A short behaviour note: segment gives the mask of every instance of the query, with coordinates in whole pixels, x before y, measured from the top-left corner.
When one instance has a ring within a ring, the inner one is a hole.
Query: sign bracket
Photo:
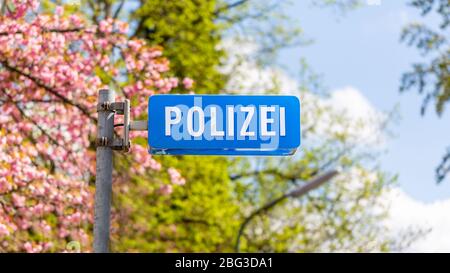
[[[103,137],[96,139],[96,147],[109,147],[114,150],[126,152],[130,151],[131,143],[129,137],[129,131],[147,131],[148,127],[147,120],[130,121],[130,99],[126,99],[122,102],[104,102],[97,104],[97,112],[101,112],[108,111],[113,112],[117,115],[124,115],[123,121],[124,120],[123,124],[116,124],[113,126],[123,126],[123,130],[122,137],[115,137],[111,138]]]

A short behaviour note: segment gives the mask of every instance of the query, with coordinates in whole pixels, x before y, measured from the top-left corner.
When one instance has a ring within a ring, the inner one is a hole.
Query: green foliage
[[[225,26],[224,38],[236,41],[252,42],[258,45],[258,51],[252,56],[261,66],[273,65],[276,60],[277,53],[283,48],[308,44],[312,42],[305,38],[301,27],[298,21],[290,17],[287,12],[293,2],[289,0],[268,0],[264,1],[252,0],[222,0],[218,2],[216,10],[217,22]]]
[[[429,1],[419,0],[414,0],[409,2],[410,5],[420,10],[423,16],[434,13],[441,17],[441,23],[439,27],[435,29],[422,23],[412,23],[404,28],[401,38],[407,45],[416,47],[424,57],[429,57],[432,61],[414,64],[412,71],[404,74],[402,80],[401,91],[405,91],[416,87],[420,93],[425,95],[424,101],[422,107],[422,114],[424,114],[427,106],[430,101],[435,101],[436,112],[440,115],[444,112],[444,104],[450,101],[450,50],[447,32],[450,24],[450,3],[446,0],[433,0]]]
[[[134,176],[131,180],[129,185],[120,185],[116,187],[115,198],[115,207],[117,216],[113,244],[113,251],[160,252],[218,252],[231,251],[231,240],[234,236],[237,225],[236,213],[239,209],[233,195],[232,185],[228,175],[226,158],[200,157],[166,157],[157,157],[160,162],[177,168],[187,179],[186,185],[176,187],[172,195],[166,196],[157,194],[157,182],[170,183],[167,176],[157,173],[151,174],[147,177]]]
[[[361,6],[366,1],[360,0],[320,0],[318,1],[314,1],[314,4],[317,5],[325,7],[330,7],[337,10],[341,12],[343,12],[354,9]]]
[[[421,111],[422,115],[425,114],[426,109],[430,102],[434,102],[436,113],[441,116],[445,109],[445,105],[450,102],[450,43],[448,34],[450,23],[450,2],[447,0],[412,0],[407,3],[415,8],[419,9],[423,16],[437,15],[440,19],[440,23],[439,27],[435,27],[421,23],[412,23],[405,27],[402,33],[401,39],[409,46],[415,46],[426,60],[422,62],[413,64],[412,70],[403,74],[400,90],[403,92],[413,89],[417,89],[420,94],[424,95]],[[436,170],[436,182],[442,182],[450,170],[450,153],[448,150]]]
[[[225,80],[224,76],[217,71],[218,66],[222,57],[224,57],[224,52],[217,49],[220,40],[222,27],[214,22],[215,14],[216,1],[190,0],[184,1],[144,1],[143,5],[138,9],[134,15],[137,18],[138,24],[135,35],[144,38],[148,39],[151,44],[160,45],[164,48],[164,54],[171,62],[171,69],[177,77],[189,77],[196,80],[195,87],[196,93],[217,93],[222,90]]]
[[[251,217],[240,238],[240,251],[249,252],[305,252],[352,251],[356,252],[387,251],[396,247],[398,241],[389,236],[383,223],[388,209],[384,195],[396,181],[396,177],[385,173],[378,165],[377,160],[390,116],[379,113],[360,118],[332,103],[320,84],[321,76],[314,73],[303,61],[299,86],[302,105],[302,146],[295,156],[279,158],[248,158],[236,160],[234,167],[230,169],[231,176],[236,184],[237,194],[243,208],[240,212],[241,223],[246,223]],[[260,210],[285,194],[302,186],[315,177],[328,170],[337,167],[343,168],[341,174],[317,189],[297,198],[286,198],[268,210]],[[253,66],[250,59],[249,63],[238,64],[237,70],[246,75],[249,71],[242,71],[239,66],[251,68],[250,75],[264,75],[265,79],[273,79],[274,83],[265,80],[264,85],[277,88],[278,77],[286,77],[273,70]],[[259,81],[245,82],[251,91],[253,86],[265,90]],[[231,80],[246,78],[241,75],[233,74]]]

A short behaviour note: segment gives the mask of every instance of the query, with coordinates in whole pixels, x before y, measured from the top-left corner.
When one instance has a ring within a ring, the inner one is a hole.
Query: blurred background
[[[130,154],[115,154],[111,250],[121,252],[418,252],[450,251],[450,177],[450,115],[446,107],[450,99],[449,42],[450,1],[446,0],[297,0],[267,1],[245,0],[35,1],[3,0],[0,27],[0,180],[0,252],[54,252],[91,251],[95,168],[95,106],[97,88],[106,86],[117,91],[117,100],[131,98],[134,119],[146,119],[147,96],[158,93],[238,94],[292,94],[301,99],[302,146],[293,157],[150,156],[147,151],[145,134],[134,133]],[[319,187],[302,195],[278,198],[335,168],[341,172]]]

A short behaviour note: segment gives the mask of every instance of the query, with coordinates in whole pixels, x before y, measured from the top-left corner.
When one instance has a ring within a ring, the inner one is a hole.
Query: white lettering
[[[208,123],[205,123],[205,113],[203,109],[198,106],[182,109],[175,106],[169,106],[165,107],[165,136],[173,136],[173,125],[182,126],[191,137],[201,137],[205,132],[210,134],[211,137],[222,137],[226,135],[232,139],[235,137],[235,132],[239,132],[239,137],[255,137],[258,133],[254,130],[259,122],[259,129],[260,137],[273,137],[279,134],[279,136],[286,136],[286,118],[285,107],[269,106],[259,106],[259,110],[254,106],[243,106],[236,108],[231,105],[226,105],[226,110],[216,106],[210,106],[210,119]],[[239,118],[237,124],[235,114],[238,110]],[[187,124],[179,124],[185,122]]]
[[[165,107],[165,134],[166,136],[170,136],[171,134],[171,125],[173,125],[178,124],[181,120],[181,110],[177,107]],[[172,117],[172,113],[175,113],[175,117],[173,120]]]
[[[217,111],[216,107],[211,107],[210,111],[211,115],[211,136],[216,137],[220,136],[224,136],[225,135],[224,131],[217,131]]]
[[[285,107],[281,107],[279,108],[280,114],[279,112],[280,120],[280,136],[286,136],[285,118]]]
[[[262,106],[260,108],[260,122],[261,132],[261,136],[275,136],[276,131],[268,131],[268,124],[272,124],[274,123],[274,119],[272,118],[268,118],[268,112],[275,112],[275,107],[271,106],[272,107]]]
[[[231,137],[235,136],[234,135],[234,107],[232,106],[227,106],[227,135]]]
[[[255,132],[253,131],[248,131],[249,126],[252,119],[255,111],[255,107],[249,106],[251,107],[241,107],[241,111],[246,112],[248,113],[240,131],[240,135],[243,136],[255,136]]]
[[[204,131],[204,114],[203,109],[197,106],[194,106],[188,110],[187,117],[187,129],[189,134],[194,137],[198,137],[202,135]],[[193,118],[194,112],[198,112],[198,130],[194,132],[193,124],[194,126]]]

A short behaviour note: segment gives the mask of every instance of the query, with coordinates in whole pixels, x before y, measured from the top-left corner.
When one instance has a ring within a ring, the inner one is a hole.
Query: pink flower
[[[43,246],[39,244],[38,244],[34,246],[33,245],[31,242],[27,242],[23,245],[23,249],[24,248],[26,252],[30,253],[34,253],[41,252],[43,250]]]
[[[163,58],[161,49],[153,47],[141,39],[130,40],[126,33],[129,24],[108,18],[96,25],[85,25],[85,18],[77,15],[64,16],[64,7],[55,7],[53,13],[38,9],[39,0],[12,0],[16,9],[0,21],[0,31],[5,33],[0,39],[0,53],[12,68],[0,70],[0,90],[6,90],[12,101],[21,101],[24,105],[22,114],[12,103],[0,103],[0,193],[12,200],[4,204],[4,211],[14,211],[16,215],[7,221],[0,219],[0,236],[12,236],[19,231],[25,235],[14,238],[14,244],[4,245],[5,251],[14,250],[20,245],[24,251],[33,252],[45,251],[50,247],[28,231],[35,226],[57,246],[93,221],[92,217],[85,213],[93,209],[93,197],[85,178],[95,174],[95,154],[89,149],[90,141],[96,135],[96,127],[93,121],[97,99],[98,89],[104,86],[96,70],[99,66],[108,77],[126,78],[133,76],[135,80],[123,88],[125,94],[136,103],[131,113],[136,118],[147,111],[146,104],[149,95],[170,91],[178,85],[178,79],[167,77],[163,72],[169,71],[169,61]],[[149,155],[146,147],[133,143],[132,159],[131,171],[143,173],[163,170],[161,164]],[[176,169],[169,171],[171,182],[157,190],[155,194],[170,195],[174,185],[183,185],[185,181]],[[64,103],[34,103],[38,100],[60,101],[59,96],[76,103],[77,107]],[[51,92],[39,86],[36,81],[20,75],[17,70],[30,75],[56,92]],[[51,215],[58,215],[57,223],[50,225],[41,221]],[[127,70],[120,64],[116,63],[117,49],[123,55]],[[82,27],[84,31],[56,32],[49,33],[46,29],[64,30]],[[28,19],[23,18],[31,8],[37,13]],[[26,118],[25,114],[33,115],[33,122]],[[185,85],[192,86],[192,80],[187,79]],[[107,35],[97,35],[100,30]],[[120,176],[118,180],[126,179]]]
[[[16,5],[15,10],[11,13],[8,14],[8,16],[14,19],[17,19],[23,17],[26,13],[28,7],[24,4],[22,4],[16,3]]]
[[[108,21],[106,20],[102,20],[104,21],[101,21],[99,25],[99,29],[101,32],[105,32],[107,33],[112,32],[113,28],[112,24]]]
[[[177,169],[171,167],[171,168],[168,169],[168,172],[171,182],[176,185],[183,185],[185,184],[185,180],[181,175],[178,170],[175,170]]]
[[[193,87],[194,81],[192,79],[188,78],[184,78],[183,80],[183,84],[186,89],[191,89]]]
[[[171,185],[162,185],[159,189],[159,193],[162,195],[170,195],[173,191],[173,189]]]
[[[15,193],[12,194],[12,199],[14,206],[19,207],[23,207],[25,206],[25,202],[26,198],[23,196],[21,196]]]
[[[125,34],[128,32],[128,27],[129,27],[127,23],[126,22],[122,22],[118,21],[116,22],[116,26],[119,32]]]
[[[57,6],[55,9],[55,14],[58,16],[62,16],[64,12],[64,8],[61,6]]]
[[[31,7],[33,11],[37,11],[40,5],[40,1],[38,0],[32,0],[31,3]]]
[[[10,232],[6,225],[5,225],[1,223],[0,224],[0,238],[7,236],[11,235],[10,234]]]
[[[31,243],[30,242],[26,242],[23,246],[26,252],[31,253],[35,252],[33,251],[33,247]]]
[[[4,193],[8,191],[12,188],[10,184],[6,179],[5,177],[0,177],[0,194]]]

